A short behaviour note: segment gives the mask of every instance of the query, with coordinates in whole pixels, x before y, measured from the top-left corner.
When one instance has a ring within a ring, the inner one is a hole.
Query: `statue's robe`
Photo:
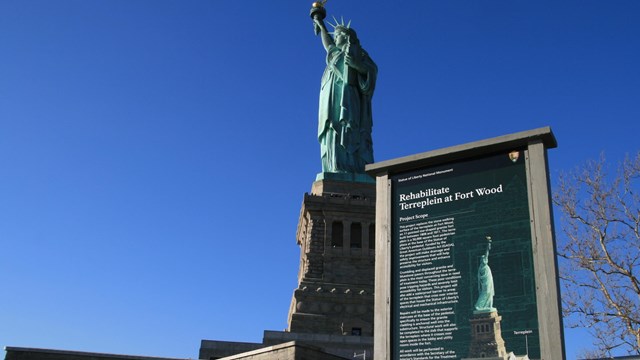
[[[478,270],[478,284],[479,294],[478,299],[475,305],[475,310],[493,310],[493,298],[495,294],[494,286],[491,269],[487,264],[481,263]]]
[[[337,173],[364,173],[364,166],[373,162],[373,154],[371,134],[372,128],[371,99],[373,95],[377,73],[377,67],[362,48],[356,45],[353,57],[358,57],[361,64],[366,70],[365,74],[360,74],[354,69],[349,69],[354,75],[350,77],[351,82],[346,79],[345,64],[345,50],[332,44],[327,51],[327,66],[322,78],[319,105],[319,120],[318,137],[321,147],[322,168],[324,172]]]

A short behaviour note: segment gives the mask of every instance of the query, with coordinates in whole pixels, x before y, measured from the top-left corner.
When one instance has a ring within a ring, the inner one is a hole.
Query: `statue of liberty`
[[[321,148],[322,173],[364,174],[365,165],[373,162],[371,99],[375,88],[377,73],[377,66],[361,46],[355,31],[343,22],[331,24],[334,28],[333,37],[328,32],[323,20],[326,13],[323,7],[324,2],[315,2],[311,11],[316,34],[320,34],[326,53],[326,67],[322,77],[319,101],[319,111],[318,138]]]
[[[478,289],[479,295],[474,307],[474,313],[483,312],[491,312],[497,310],[493,306],[493,298],[495,294],[492,273],[488,263],[488,258],[491,247],[491,237],[487,236],[488,243],[485,254],[481,256],[477,274],[478,282]]]

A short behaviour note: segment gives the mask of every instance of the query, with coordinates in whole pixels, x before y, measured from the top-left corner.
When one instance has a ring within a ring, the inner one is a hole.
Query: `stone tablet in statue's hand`
[[[357,60],[357,58],[352,56],[348,54],[345,54],[345,64],[350,67],[356,69],[359,73],[363,74],[367,71],[363,67],[360,61]]]

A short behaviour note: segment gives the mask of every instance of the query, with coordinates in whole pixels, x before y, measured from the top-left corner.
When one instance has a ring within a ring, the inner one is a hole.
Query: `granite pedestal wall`
[[[501,318],[495,310],[491,312],[477,313],[470,320],[472,335],[472,339],[470,345],[468,358],[496,358],[503,359],[507,354],[504,341],[502,337],[500,324]]]
[[[293,295],[289,314],[288,331],[294,333],[306,333],[336,335],[373,336],[373,330],[375,235],[375,184],[367,183],[321,180],[314,183],[310,194],[305,194],[301,210],[296,238],[301,250],[300,264],[298,278],[299,284]]]

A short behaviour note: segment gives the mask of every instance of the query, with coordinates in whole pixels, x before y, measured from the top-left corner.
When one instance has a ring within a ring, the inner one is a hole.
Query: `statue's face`
[[[488,264],[488,258],[484,255],[482,255],[481,258],[481,263],[485,265]]]
[[[334,41],[337,46],[340,47],[347,43],[348,41],[348,36],[345,32],[341,31],[336,31],[334,35]]]

